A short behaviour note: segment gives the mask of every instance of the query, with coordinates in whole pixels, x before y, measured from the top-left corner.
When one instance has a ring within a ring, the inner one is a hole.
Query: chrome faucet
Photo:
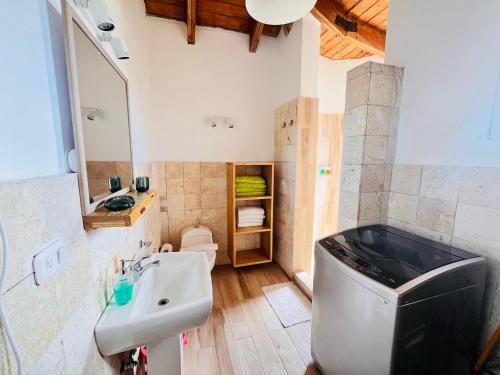
[[[159,266],[160,264],[160,260],[156,260],[152,262],[143,266],[139,265],[136,267],[134,267],[134,277],[135,281],[139,280],[143,273],[148,269],[154,266]]]
[[[156,260],[152,262],[145,265],[142,264],[142,261],[151,257],[150,253],[149,255],[145,255],[140,257],[137,261],[135,261],[132,267],[133,276],[134,282],[139,280],[143,273],[148,269],[154,266],[158,266],[160,264],[160,260]]]
[[[160,264],[160,260],[156,260],[152,262],[145,265],[142,264],[142,261],[151,257],[151,254],[147,254],[142,256],[136,260],[137,259],[125,260],[123,261],[126,262],[132,262],[132,266],[131,267],[133,279],[134,282],[138,281],[144,272],[148,269],[154,266],[158,266]]]

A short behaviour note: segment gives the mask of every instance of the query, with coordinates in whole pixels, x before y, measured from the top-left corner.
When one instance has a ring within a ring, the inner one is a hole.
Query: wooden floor
[[[212,314],[204,325],[188,333],[188,344],[184,350],[184,367],[186,375],[237,374],[255,375],[264,374],[319,374],[314,365],[310,352],[310,322],[303,323],[287,328],[283,327],[274,311],[261,291],[262,286],[290,281],[276,264],[266,264],[234,270],[231,266],[216,267],[212,272],[213,302]]]

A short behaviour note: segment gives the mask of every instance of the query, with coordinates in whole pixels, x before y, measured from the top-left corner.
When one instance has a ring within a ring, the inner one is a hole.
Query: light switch
[[[56,240],[34,256],[32,264],[33,264],[33,270],[36,284],[39,285],[49,280],[63,268],[66,262],[66,249],[60,240]]]

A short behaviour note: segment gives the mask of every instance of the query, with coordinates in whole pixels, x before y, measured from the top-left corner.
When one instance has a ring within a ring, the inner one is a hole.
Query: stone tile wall
[[[488,257],[487,287],[482,315],[484,324],[483,342],[500,322],[500,241],[500,168],[482,168],[418,165],[406,165],[396,164],[393,170],[387,223],[391,225],[443,243],[452,245]]]
[[[341,186],[339,208],[338,230],[342,230],[360,225],[375,223],[385,223],[387,214],[391,173],[395,152],[401,83],[403,72],[400,68],[372,62],[368,62],[348,72],[347,76],[346,101],[346,110],[344,116],[344,133]]]
[[[77,177],[76,173],[60,176],[50,177],[4,184],[0,184],[0,213],[4,220],[10,245],[9,270],[3,294],[6,309],[14,335],[21,351],[26,374],[117,374],[120,362],[117,357],[102,359],[95,345],[93,330],[112,293],[113,258],[117,255],[121,258],[130,258],[135,254],[156,250],[160,245],[160,201],[156,201],[132,228],[111,228],[84,232],[82,222]],[[67,267],[45,283],[39,286],[35,284],[31,264],[33,255],[58,238],[67,249]],[[4,330],[0,326],[0,373],[7,375],[16,374],[15,361],[8,345]],[[139,240],[150,240],[154,243],[149,249],[139,248]]]
[[[182,229],[190,225],[203,224],[211,228],[214,241],[218,243],[219,247],[217,254],[217,264],[225,264],[229,263],[227,252],[227,163],[197,162],[155,162],[143,166],[141,172],[145,175],[150,176],[152,183],[159,189],[161,212],[161,243],[171,243],[177,251],[180,247],[180,236]]]

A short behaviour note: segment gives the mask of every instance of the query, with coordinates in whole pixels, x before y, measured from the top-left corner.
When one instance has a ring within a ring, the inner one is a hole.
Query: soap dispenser
[[[116,304],[120,306],[126,305],[132,298],[133,288],[133,284],[131,274],[127,270],[124,260],[119,261],[117,256],[115,259],[115,272],[113,284],[114,293]]]

